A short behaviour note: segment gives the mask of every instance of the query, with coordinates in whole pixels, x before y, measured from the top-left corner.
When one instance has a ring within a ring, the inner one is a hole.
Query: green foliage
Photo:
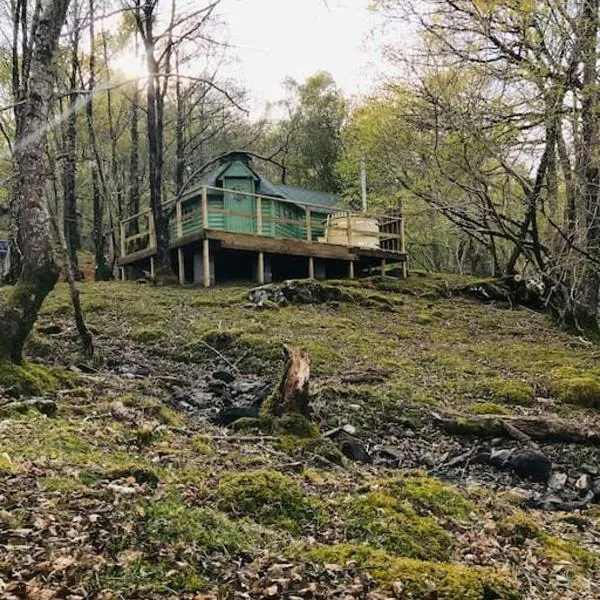
[[[365,545],[343,544],[318,548],[308,553],[308,558],[318,563],[344,566],[354,562],[362,569],[366,570],[383,589],[391,590],[392,586],[408,598],[425,598],[430,596],[433,588],[437,597],[449,600],[480,600],[490,598],[501,600],[517,600],[521,597],[516,584],[510,577],[486,568],[423,561],[415,559],[394,557],[381,550],[375,550]]]
[[[398,500],[382,492],[373,492],[365,495],[351,496],[342,502],[340,511],[344,521],[346,533],[352,541],[367,542],[373,547],[383,549],[394,555],[437,561],[449,560],[452,541],[450,535],[431,518],[419,516],[409,503]]]
[[[227,474],[222,477],[218,487],[218,506],[223,510],[231,514],[246,516],[265,524],[276,524],[285,529],[296,531],[304,525],[317,521],[321,518],[321,504],[317,499],[306,496],[298,483],[289,477],[274,471],[258,470],[248,472]]]
[[[342,94],[329,72],[320,71],[309,77],[301,84],[290,79],[286,83],[293,96],[288,103],[289,116],[278,124],[277,137],[289,142],[287,164],[292,179],[287,182],[313,189],[336,193],[339,188],[339,181],[335,167],[341,150],[341,128],[346,115],[346,104]]]

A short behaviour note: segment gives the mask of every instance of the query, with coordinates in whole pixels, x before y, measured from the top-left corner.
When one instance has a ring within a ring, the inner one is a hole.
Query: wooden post
[[[201,201],[202,221],[204,230],[209,228],[208,202],[207,193],[207,188],[203,186],[202,190]]]
[[[178,266],[179,282],[182,286],[186,283],[185,274],[185,270],[184,255],[183,248],[179,247],[178,250]]]
[[[406,252],[405,240],[404,219],[403,217],[400,217],[399,221],[400,235],[399,233],[400,243],[400,251],[404,253]],[[407,279],[408,273],[408,269],[407,258],[406,256],[402,264],[402,277]]]
[[[349,261],[349,279],[353,279],[355,278],[354,267],[354,263],[353,261]]]
[[[156,277],[155,276],[155,258],[156,257],[152,256],[150,258],[150,273],[152,278]]]
[[[312,241],[312,232],[311,213],[311,209],[310,205],[305,207],[306,223],[306,237],[307,241]]]
[[[209,245],[209,241],[206,237],[203,241],[202,261],[203,267],[203,286],[206,288],[210,287],[211,282],[210,271],[210,262]]]
[[[120,269],[120,275],[121,281],[125,281],[125,269],[126,268],[122,267]]]
[[[315,278],[314,259],[313,257],[309,257],[308,262],[308,276],[311,280]]]
[[[121,257],[124,257],[126,254],[126,250],[125,231],[125,227],[123,221],[121,221],[120,224],[120,239]]]
[[[347,238],[348,246],[352,246],[353,241],[352,230],[352,219],[350,211],[348,211],[347,214]]]
[[[381,275],[384,276],[385,274],[386,263],[386,259],[381,259]]]
[[[176,229],[177,237],[179,238],[183,237],[183,231],[182,208],[181,200],[177,200],[176,205]]]
[[[152,212],[149,213],[149,248],[155,248],[157,244],[155,226],[154,216]]]
[[[264,254],[261,250],[258,254],[257,277],[259,285],[263,285],[265,282],[265,273]]]
[[[256,196],[256,215],[257,231],[257,235],[263,235],[263,228],[262,205],[262,200],[260,196]],[[260,262],[260,257],[259,260]]]

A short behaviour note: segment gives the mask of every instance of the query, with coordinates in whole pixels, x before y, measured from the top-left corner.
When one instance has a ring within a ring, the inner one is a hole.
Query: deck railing
[[[379,214],[333,209],[327,215],[323,206],[309,203],[300,203],[281,198],[241,191],[205,186],[200,190],[200,204],[184,210],[184,205],[196,196],[187,195],[177,200],[174,207],[165,205],[174,215],[169,224],[171,242],[200,233],[204,230],[215,229],[228,232],[287,239],[298,239],[310,242],[332,243],[354,247],[379,248],[391,252],[405,253],[404,221],[401,212],[395,209]],[[156,233],[153,215],[150,208],[122,220],[120,224],[121,256],[125,256],[144,250],[156,248]],[[226,194],[238,195],[242,199],[251,199],[250,210],[233,210],[209,205],[209,195],[211,191]],[[294,212],[298,207],[304,211],[301,216],[277,216],[264,211],[266,203],[276,203],[292,206]],[[377,228],[372,226],[371,218],[376,220]],[[371,223],[370,228],[364,228],[367,223]]]

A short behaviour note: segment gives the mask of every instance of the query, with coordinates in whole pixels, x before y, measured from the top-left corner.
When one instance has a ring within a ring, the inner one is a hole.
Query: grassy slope
[[[348,422],[377,438],[396,417],[408,414],[423,418],[433,406],[475,412],[548,410],[534,399],[558,394],[556,368],[570,367],[568,377],[595,381],[600,375],[597,350],[560,331],[544,315],[483,305],[460,297],[440,298],[438,294],[459,283],[449,276],[383,285],[392,291],[348,286],[357,301],[259,311],[244,306],[243,288],[204,290],[144,288],[133,284],[83,284],[82,301],[99,347],[96,376],[62,377],[61,389],[47,393],[60,399],[58,417],[7,414],[0,422],[0,544],[9,544],[7,559],[0,558],[0,587],[19,598],[26,586],[36,593],[88,594],[103,598],[193,597],[196,591],[234,598],[237,591],[254,597],[280,597],[286,587],[299,597],[368,597],[426,597],[432,586],[447,600],[501,597],[596,598],[597,508],[575,517],[522,512],[507,496],[494,496],[482,489],[454,490],[414,472],[397,479],[398,472],[379,468],[328,469],[304,456],[305,469],[298,474],[291,440],[231,441],[210,425],[165,408],[172,398],[164,382],[173,379],[190,388],[217,359],[204,340],[242,370],[276,379],[282,343],[289,342],[307,349],[311,356],[319,412],[327,427]],[[60,323],[64,331],[57,337],[35,334],[30,347],[31,356],[63,368],[78,359],[66,289],[61,286],[46,303],[42,323]],[[553,410],[576,419],[594,419],[593,411],[559,403]],[[374,373],[379,382],[361,385],[343,382],[348,373]],[[116,399],[126,404],[130,416],[115,418],[110,409]]]

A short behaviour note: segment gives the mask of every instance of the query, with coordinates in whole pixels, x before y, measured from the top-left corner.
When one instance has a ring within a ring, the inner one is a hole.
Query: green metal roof
[[[347,210],[337,195],[330,193],[307,189],[299,187],[280,184],[274,185],[281,193],[284,197],[300,204],[310,204],[325,208],[329,213],[332,210]]]

